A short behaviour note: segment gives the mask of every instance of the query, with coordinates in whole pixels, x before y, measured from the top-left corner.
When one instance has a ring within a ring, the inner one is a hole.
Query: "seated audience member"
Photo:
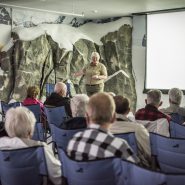
[[[27,91],[27,95],[26,99],[24,99],[22,103],[25,107],[26,106],[32,105],[39,104],[41,109],[42,114],[41,121],[43,123],[45,123],[47,118],[46,117],[45,113],[44,112],[44,107],[43,103],[39,100],[37,98],[40,92],[39,87],[37,86],[31,86],[29,87],[28,87]]]
[[[130,104],[128,99],[123,97],[123,96],[118,95],[120,96],[115,96],[114,99],[116,107],[116,121],[115,123],[111,125],[110,129],[111,133],[116,134],[132,132],[134,132],[136,137],[138,147],[139,151],[139,158],[141,159],[141,163],[144,165],[148,166],[151,164],[149,164],[151,160],[151,152],[149,138],[149,134],[145,127],[142,125],[135,122],[132,122],[127,116],[130,111]]]
[[[7,150],[22,148],[26,148],[36,146],[43,146],[46,160],[46,164],[47,166],[49,179],[56,185],[60,185],[61,183],[61,165],[59,161],[55,158],[51,149],[46,143],[38,141],[35,141],[31,139],[33,132],[33,131],[35,124],[35,118],[32,112],[30,111],[25,107],[18,107],[16,108],[12,108],[8,110],[6,114],[5,129],[9,137],[4,137],[0,138],[0,149],[9,149]]]
[[[162,104],[161,100],[161,96],[162,94],[160,90],[149,90],[151,91],[147,92],[147,99],[145,99],[146,104],[145,108],[139,109],[135,114],[135,119],[138,120],[145,120],[154,121],[161,118],[166,118],[169,122],[171,117],[163,113],[159,110],[158,109]]]
[[[55,84],[54,91],[49,97],[48,96],[45,102],[44,101],[44,105],[47,107],[48,106],[56,107],[63,106],[65,107],[66,114],[70,117],[72,117],[72,115],[70,107],[70,98],[66,97],[67,89],[67,87],[65,83],[61,82],[58,82]]]
[[[111,134],[108,130],[111,125],[115,120],[115,104],[113,99],[108,93],[104,93],[100,92],[102,93],[97,93],[91,96],[89,101],[87,105],[87,110],[86,114],[87,118],[88,129],[82,132],[79,132],[73,136],[69,143],[67,148],[67,152],[70,157],[75,160],[85,161],[105,158],[110,157],[117,157],[121,158],[126,159],[133,162],[137,162],[138,158],[134,154],[132,150],[125,140],[115,137]]]
[[[26,106],[27,105],[39,104],[42,109],[44,107],[42,102],[37,99],[38,94],[39,96],[40,91],[38,86],[31,86],[29,87],[28,87],[27,91],[27,95],[26,99],[23,100],[22,104]]]
[[[85,115],[86,110],[86,106],[89,100],[89,97],[85,94],[77,94],[71,99],[70,103],[72,114],[72,118],[69,119],[63,123],[62,122],[61,128],[64,129],[78,129],[85,128],[87,127]]]
[[[183,96],[183,92],[178,88],[173,88],[171,89],[170,89],[168,93],[169,97],[169,107],[161,109],[162,112],[171,115],[169,114],[176,113],[180,115],[180,116],[185,117],[185,108],[181,107],[180,106]]]

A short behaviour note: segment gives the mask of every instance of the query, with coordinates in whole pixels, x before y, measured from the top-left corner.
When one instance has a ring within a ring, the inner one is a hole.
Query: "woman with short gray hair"
[[[32,140],[31,138],[33,134],[34,129],[36,120],[34,115],[30,110],[25,107],[15,107],[17,108],[12,108],[7,111],[5,119],[5,129],[9,137],[4,137],[0,138],[0,149],[7,149],[9,150],[13,149],[26,148],[36,146],[43,146],[46,160],[46,163],[48,171],[48,175],[53,184],[57,185],[61,185],[61,165],[58,159],[55,158],[51,149],[46,143]]]
[[[71,100],[70,104],[73,118],[70,119],[63,123],[61,126],[62,129],[78,129],[85,128],[87,127],[86,123],[86,119],[85,116],[87,103],[89,102],[89,97],[85,94],[75,94]]]
[[[169,99],[170,103],[179,105],[180,106],[183,95],[183,92],[178,88],[172,88],[171,90],[170,88],[168,95],[169,95]]]
[[[35,117],[32,112],[30,112],[27,108],[23,107],[19,107],[15,108],[11,108],[6,114],[5,128],[7,133],[10,138],[16,137],[21,138],[31,138],[31,137],[33,134],[35,124],[36,120]]]
[[[169,106],[165,108],[161,109],[161,111],[167,114],[170,114],[175,113],[179,114],[179,115],[184,117],[182,121],[182,123],[185,119],[185,109],[184,107],[180,107],[183,96],[183,92],[178,88],[171,88],[168,93],[169,97]]]
[[[73,118],[74,117],[85,117],[86,106],[89,100],[89,97],[85,94],[76,94],[71,100],[70,104],[72,113]]]

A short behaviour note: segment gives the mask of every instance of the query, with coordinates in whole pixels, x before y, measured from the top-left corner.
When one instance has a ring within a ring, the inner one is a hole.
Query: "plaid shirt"
[[[117,157],[122,158],[128,160],[132,162],[138,162],[138,159],[129,146],[125,140],[118,138],[114,137],[113,135],[102,129],[99,128],[101,127],[97,124],[90,124],[88,129],[82,132],[75,134],[68,144],[67,152],[69,157],[75,160],[84,161],[99,159],[110,157]]]
[[[156,107],[150,104],[148,104],[144,107],[146,108],[139,109],[135,114],[135,119],[138,120],[145,120],[154,121],[161,118],[166,118],[168,121],[169,122],[171,118],[169,118],[171,117],[167,115],[158,110]]]

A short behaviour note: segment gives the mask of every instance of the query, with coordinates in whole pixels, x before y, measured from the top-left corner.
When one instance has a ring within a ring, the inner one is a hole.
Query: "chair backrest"
[[[184,184],[185,180],[185,174],[168,174],[166,175],[167,177],[167,183],[165,184],[170,185],[180,185]]]
[[[148,170],[150,169],[143,168],[135,164],[131,164],[131,162],[129,165],[129,171],[127,176],[129,177],[128,180],[127,185],[180,185],[184,184],[185,180],[185,174],[168,174],[156,171]],[[123,168],[125,165],[125,163],[129,163],[130,162],[125,161],[122,162]]]
[[[36,123],[35,125],[33,134],[32,139],[35,140],[40,141],[44,141],[45,143],[46,140],[45,135],[45,131],[43,127],[42,123]]]
[[[2,114],[5,115],[8,110],[8,109],[17,107],[22,105],[21,102],[14,102],[9,104],[3,101],[1,101],[1,106]]]
[[[182,125],[177,123],[173,121],[170,121],[170,137],[177,138],[184,138],[185,140],[185,125]]]
[[[114,135],[115,137],[119,137],[127,141],[130,146],[136,154],[138,154],[137,141],[136,140],[135,133],[133,132],[129,132],[129,133],[115,134]]]
[[[50,83],[46,83],[46,97],[48,97],[53,91],[54,93],[54,90],[55,84]]]
[[[27,108],[33,113],[36,119],[36,122],[33,135],[32,138],[34,140],[41,141],[45,141],[45,131],[42,123],[41,122],[41,118],[42,114],[40,105],[38,104],[34,104],[30,105],[23,105]]]
[[[42,175],[47,175],[47,172],[45,158],[43,158],[42,147],[32,147],[28,148],[12,150],[0,150],[0,178],[2,185],[40,185],[42,181]]]
[[[185,162],[184,164],[185,158],[185,140],[183,139],[177,139],[165,137],[157,134],[151,133],[150,134],[151,152],[154,157],[155,155],[162,171],[164,172],[171,173],[185,173]]]
[[[163,118],[159,119],[158,119],[154,121],[144,120],[136,120],[138,124],[139,123],[141,124],[150,132],[151,132],[155,133],[169,137],[170,133],[169,135],[169,123],[167,119]]]
[[[184,117],[177,113],[171,113],[170,116],[171,116],[171,120],[174,122],[181,124],[185,122],[185,117]]]
[[[132,185],[166,185],[166,175],[163,173],[161,173],[154,171],[149,170],[145,168],[140,167],[134,164],[130,164],[129,172],[129,176],[130,178],[128,179],[129,183],[127,184]],[[123,166],[124,164],[125,160],[122,164]]]
[[[66,176],[68,183],[68,185],[115,185],[124,185],[123,180],[124,182],[124,178],[126,178],[122,172],[121,163],[121,159],[117,158],[111,158],[94,161],[82,162],[71,160],[61,148],[58,148],[58,152],[59,158],[62,163],[62,171],[65,178]]]
[[[69,140],[71,140],[74,134],[76,134],[78,132],[85,130],[85,128],[83,129],[81,129],[67,130],[59,128],[53,124],[49,126],[51,126],[51,131],[52,139],[56,144],[57,147],[60,147],[64,149],[65,150],[66,150]]]
[[[30,105],[23,105],[26,107],[32,112],[33,112],[34,116],[35,114],[36,122],[39,123],[41,122],[41,116],[42,112],[41,114],[41,108],[39,104],[34,104]]]
[[[168,174],[156,171],[154,171],[138,166],[138,165],[125,160],[122,160],[118,158],[109,158],[100,160],[92,161],[82,162],[71,160],[61,148],[58,148],[59,152],[58,151],[60,161],[63,163],[62,168],[64,177],[66,178],[69,185],[99,185],[180,185],[184,184],[185,180],[185,174]]]
[[[50,126],[50,124],[54,124],[58,126],[59,126],[65,121],[67,117],[66,113],[65,108],[64,106],[59,106],[61,107],[44,107],[45,112],[47,117],[47,120]]]

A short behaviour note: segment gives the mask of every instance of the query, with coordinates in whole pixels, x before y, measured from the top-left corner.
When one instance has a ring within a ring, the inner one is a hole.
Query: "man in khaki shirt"
[[[91,63],[87,64],[82,70],[82,71],[75,73],[76,78],[78,76],[84,75],[85,79],[86,89],[87,95],[90,96],[98,92],[103,92],[104,90],[104,81],[107,77],[107,70],[104,64],[100,63],[99,61],[100,57],[99,53],[95,52],[93,52],[91,56]]]

